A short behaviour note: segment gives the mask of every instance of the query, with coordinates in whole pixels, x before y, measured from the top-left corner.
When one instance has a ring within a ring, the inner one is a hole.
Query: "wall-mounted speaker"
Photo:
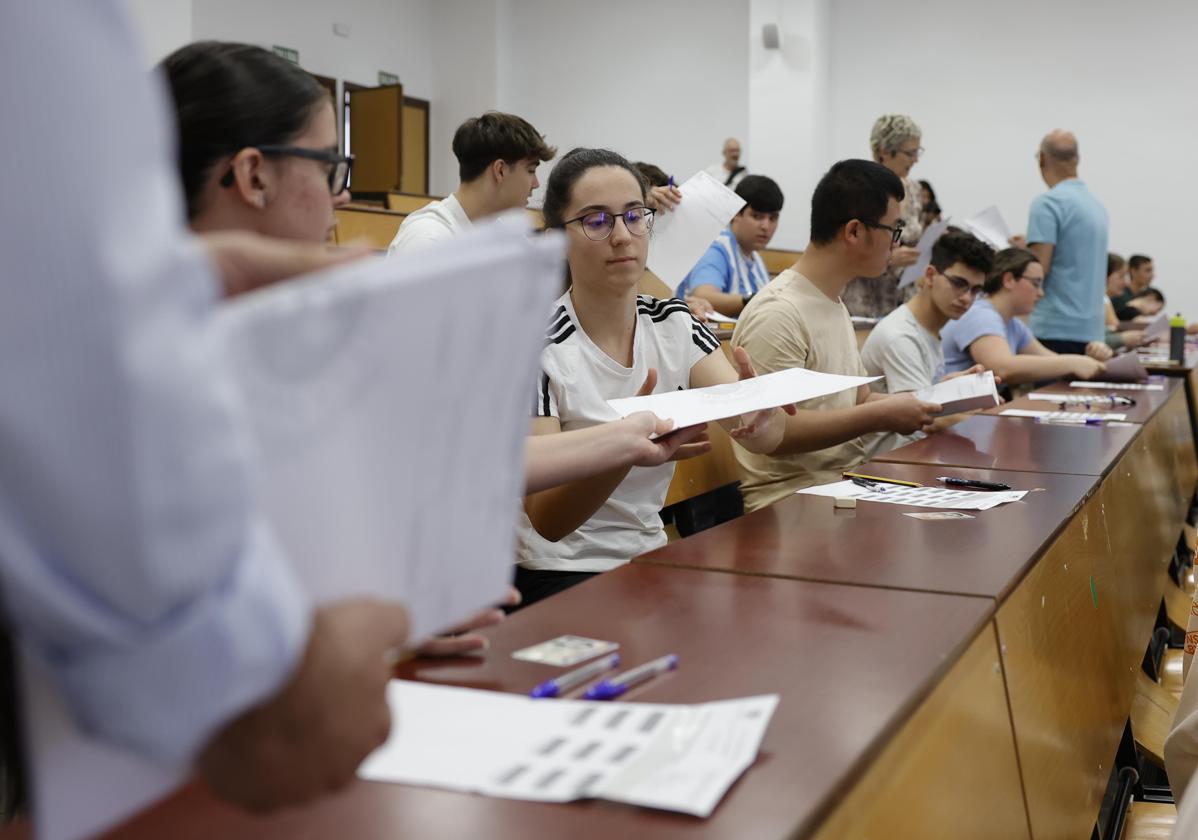
[[[762,38],[763,44],[766,49],[778,49],[780,44],[780,34],[777,24],[769,23],[762,26]]]

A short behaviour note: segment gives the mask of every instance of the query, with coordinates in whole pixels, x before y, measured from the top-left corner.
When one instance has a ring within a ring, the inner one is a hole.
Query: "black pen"
[[[947,477],[941,476],[937,480],[951,486],[967,487],[976,489],[992,491],[999,491],[1010,490],[1010,486],[1006,484],[954,477]]]

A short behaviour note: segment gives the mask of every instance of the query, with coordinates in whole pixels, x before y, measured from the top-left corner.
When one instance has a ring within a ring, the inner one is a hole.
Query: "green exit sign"
[[[397,75],[383,71],[378,71],[378,86],[399,85],[399,78]]]
[[[274,45],[272,48],[273,53],[288,61],[298,65],[299,63],[299,55],[298,50],[290,48]]]

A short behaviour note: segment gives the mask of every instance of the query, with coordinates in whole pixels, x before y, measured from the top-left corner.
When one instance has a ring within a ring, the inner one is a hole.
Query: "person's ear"
[[[228,184],[246,204],[260,209],[265,208],[268,200],[268,194],[273,185],[272,174],[266,164],[265,156],[257,148],[247,147],[234,156],[229,170],[224,177],[227,181],[231,173],[232,183]]]
[[[492,179],[496,185],[501,185],[507,176],[508,172],[508,166],[506,162],[501,159],[494,161],[490,164],[489,169]]]

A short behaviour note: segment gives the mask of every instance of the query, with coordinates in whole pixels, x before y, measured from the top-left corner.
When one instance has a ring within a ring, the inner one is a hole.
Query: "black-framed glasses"
[[[646,236],[652,229],[655,210],[642,206],[632,208],[613,215],[605,211],[596,211],[563,222],[563,227],[577,222],[585,236],[590,240],[599,241],[607,239],[613,231],[617,218],[622,218],[627,231],[634,236]]]
[[[297,157],[321,162],[329,165],[328,184],[331,196],[339,195],[347,189],[354,158],[354,155],[342,155],[334,151],[320,150],[292,146],[267,144],[255,146],[263,155]],[[225,187],[233,186],[234,180],[232,168],[222,177],[220,184]]]
[[[896,245],[900,242],[905,226],[904,222],[900,220],[893,226],[883,224],[864,220],[860,220],[862,224],[868,228],[891,231],[892,246]]]
[[[958,294],[966,292],[975,299],[983,290],[983,284],[974,285],[967,279],[962,277],[941,272],[941,276],[948,280],[954,291]]]

